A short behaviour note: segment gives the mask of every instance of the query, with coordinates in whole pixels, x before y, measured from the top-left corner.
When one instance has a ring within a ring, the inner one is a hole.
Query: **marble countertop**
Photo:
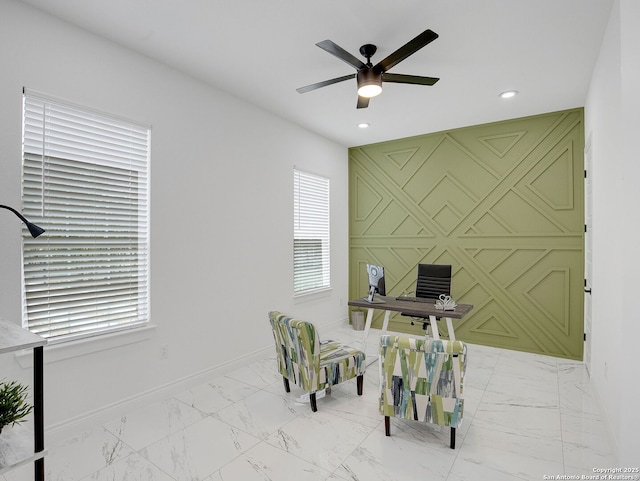
[[[47,340],[38,335],[31,332],[16,324],[1,320],[0,321],[0,354],[24,349],[29,349],[47,344]]]

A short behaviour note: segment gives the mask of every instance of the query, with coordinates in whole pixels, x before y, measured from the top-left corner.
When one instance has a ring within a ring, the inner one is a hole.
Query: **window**
[[[319,289],[330,287],[329,208],[329,179],[317,176],[294,169],[294,294],[300,294]]]
[[[53,342],[104,333],[145,324],[149,316],[148,270],[149,266],[149,241],[148,226],[149,208],[148,177],[150,138],[150,128],[64,103],[27,91],[24,96],[22,197],[24,216],[46,229],[45,234],[33,240],[23,228],[23,325]]]

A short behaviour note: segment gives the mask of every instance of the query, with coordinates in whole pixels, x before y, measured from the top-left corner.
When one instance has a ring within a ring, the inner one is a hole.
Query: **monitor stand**
[[[363,299],[368,302],[374,304],[380,304],[384,303],[384,301],[380,299],[375,299],[375,296],[376,286],[371,285],[370,287],[368,296],[364,298]]]

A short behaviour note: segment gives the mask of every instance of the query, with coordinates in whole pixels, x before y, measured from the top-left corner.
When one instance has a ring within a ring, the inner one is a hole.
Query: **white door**
[[[584,355],[584,363],[590,375],[591,351],[592,319],[592,295],[591,290],[592,282],[592,237],[593,239],[592,217],[592,135],[590,134],[585,147],[585,175],[584,184],[585,206],[585,234],[584,238],[585,246],[584,253],[585,257],[584,306],[584,328],[585,332]]]

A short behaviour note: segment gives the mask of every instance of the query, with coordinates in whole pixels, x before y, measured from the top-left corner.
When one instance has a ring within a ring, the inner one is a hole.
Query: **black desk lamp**
[[[4,205],[0,205],[0,207],[11,211],[23,221],[26,225],[31,233],[32,237],[36,238],[46,231],[45,230],[29,221],[20,213],[16,210],[8,206]]]

